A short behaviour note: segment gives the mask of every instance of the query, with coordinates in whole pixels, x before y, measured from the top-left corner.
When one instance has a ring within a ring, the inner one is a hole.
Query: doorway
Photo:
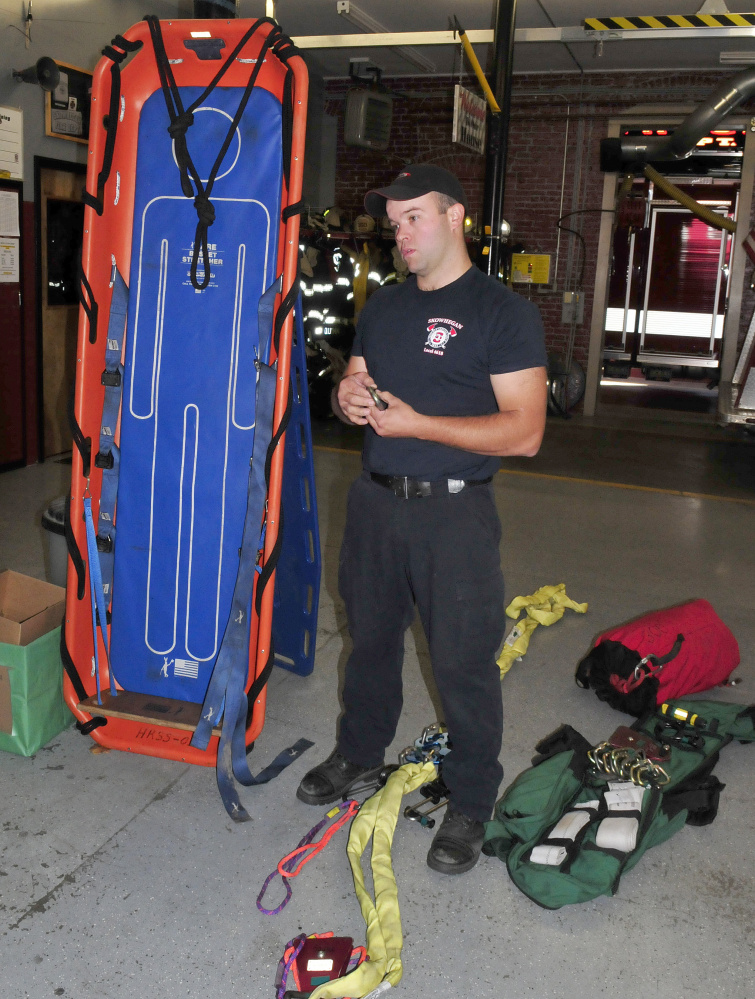
[[[83,164],[35,157],[35,200],[37,215],[37,312],[39,364],[38,379],[39,451],[41,460],[71,450],[72,439],[67,416],[68,404],[75,378],[79,305],[77,292],[78,272],[83,234],[84,205],[82,201],[86,168]]]
[[[732,233],[708,225],[674,201],[653,190],[652,183],[639,179],[634,186],[631,209],[620,216],[613,240],[613,267],[609,286],[604,335],[603,368],[600,391],[600,402],[714,414],[717,407],[717,391],[732,242]],[[731,180],[713,183],[711,178],[691,178],[685,183],[675,183],[684,192],[722,216],[735,217],[740,185]]]

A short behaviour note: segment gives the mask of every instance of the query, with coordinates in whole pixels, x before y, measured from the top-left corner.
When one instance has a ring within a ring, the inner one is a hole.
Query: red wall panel
[[[25,359],[26,443],[26,456],[27,464],[35,463],[39,459],[38,436],[38,355],[36,309],[36,253],[35,206],[33,202],[22,202],[23,259],[22,296]]]

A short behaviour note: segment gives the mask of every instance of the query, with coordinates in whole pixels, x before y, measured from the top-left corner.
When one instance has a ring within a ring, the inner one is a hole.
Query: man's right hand
[[[354,425],[367,425],[367,414],[375,405],[366,385],[374,386],[374,380],[366,370],[359,370],[346,375],[339,383],[336,394],[338,405],[344,417]]]

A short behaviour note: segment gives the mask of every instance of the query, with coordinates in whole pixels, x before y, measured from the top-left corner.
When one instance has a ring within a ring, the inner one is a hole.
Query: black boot
[[[427,863],[432,869],[445,874],[459,874],[471,870],[478,861],[484,837],[484,824],[452,809],[449,805],[442,823],[434,838],[427,856]]]
[[[296,793],[298,799],[310,805],[322,805],[338,800],[350,786],[360,779],[375,776],[384,768],[382,763],[375,767],[363,767],[348,760],[335,749],[332,754],[323,762],[308,772],[301,781]]]

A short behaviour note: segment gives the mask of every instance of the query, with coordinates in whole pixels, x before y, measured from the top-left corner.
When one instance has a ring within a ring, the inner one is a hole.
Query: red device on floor
[[[311,991],[323,983],[343,976],[347,971],[353,948],[353,939],[349,937],[332,937],[308,937],[295,961],[298,980],[301,991]]]

